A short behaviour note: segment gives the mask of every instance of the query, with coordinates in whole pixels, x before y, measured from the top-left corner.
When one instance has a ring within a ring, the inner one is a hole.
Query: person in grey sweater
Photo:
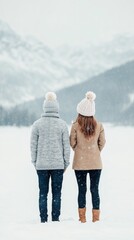
[[[32,127],[31,138],[31,157],[33,165],[34,165],[38,175],[39,189],[39,207],[41,222],[47,222],[48,218],[47,199],[49,188],[49,181],[51,177],[52,197],[52,221],[59,221],[60,212],[61,206],[61,194],[63,178],[63,174],[68,166],[70,157],[70,150],[69,135],[68,128],[66,122],[62,120],[59,116],[59,104],[57,100],[56,94],[53,92],[47,92],[45,100],[43,106],[44,113],[42,114],[41,118],[34,122]]]

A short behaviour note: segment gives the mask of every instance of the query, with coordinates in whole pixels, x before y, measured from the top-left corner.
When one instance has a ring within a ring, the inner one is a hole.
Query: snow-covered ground
[[[52,223],[50,218],[48,223],[42,225],[40,222],[38,210],[38,184],[35,170],[30,161],[30,151],[29,144],[31,128],[1,127],[0,130],[0,240],[42,240],[46,239],[65,240],[99,240],[132,240],[134,236],[134,179],[134,128],[126,127],[113,127],[109,125],[105,125],[107,143],[102,153],[103,165],[103,169],[100,184],[101,208],[101,221],[96,223],[91,223],[91,200],[89,190],[87,193],[87,223],[82,224],[78,221],[77,206],[77,187],[73,171],[71,168],[71,164],[64,176],[64,181],[62,195],[62,208],[61,221],[58,223]],[[51,192],[49,195],[49,215],[51,215]],[[71,155],[71,162],[72,164],[72,153]]]

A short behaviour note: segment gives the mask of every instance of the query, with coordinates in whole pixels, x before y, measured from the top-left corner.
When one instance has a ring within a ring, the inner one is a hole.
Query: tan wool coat
[[[97,122],[97,126],[96,128],[95,135],[90,137],[91,138],[85,138],[84,134],[81,131],[78,122],[74,122],[72,126],[70,136],[70,144],[73,150],[74,150],[73,169],[76,170],[83,170],[102,169],[102,163],[100,153],[103,148],[105,144],[105,135],[103,126],[101,123]]]

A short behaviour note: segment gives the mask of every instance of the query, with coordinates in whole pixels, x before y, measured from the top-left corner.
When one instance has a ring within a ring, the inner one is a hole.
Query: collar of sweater
[[[59,113],[53,112],[46,112],[42,114],[41,117],[52,117],[59,118]]]

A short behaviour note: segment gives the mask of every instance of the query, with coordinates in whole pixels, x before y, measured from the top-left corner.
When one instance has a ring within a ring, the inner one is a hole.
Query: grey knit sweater
[[[51,113],[44,113],[41,118],[34,122],[34,123],[32,127],[31,138],[31,154],[32,162],[37,170],[62,169],[66,169],[69,164],[70,153],[70,149],[69,136],[68,129],[66,123],[61,119],[59,117],[58,113],[54,113],[50,112]]]

